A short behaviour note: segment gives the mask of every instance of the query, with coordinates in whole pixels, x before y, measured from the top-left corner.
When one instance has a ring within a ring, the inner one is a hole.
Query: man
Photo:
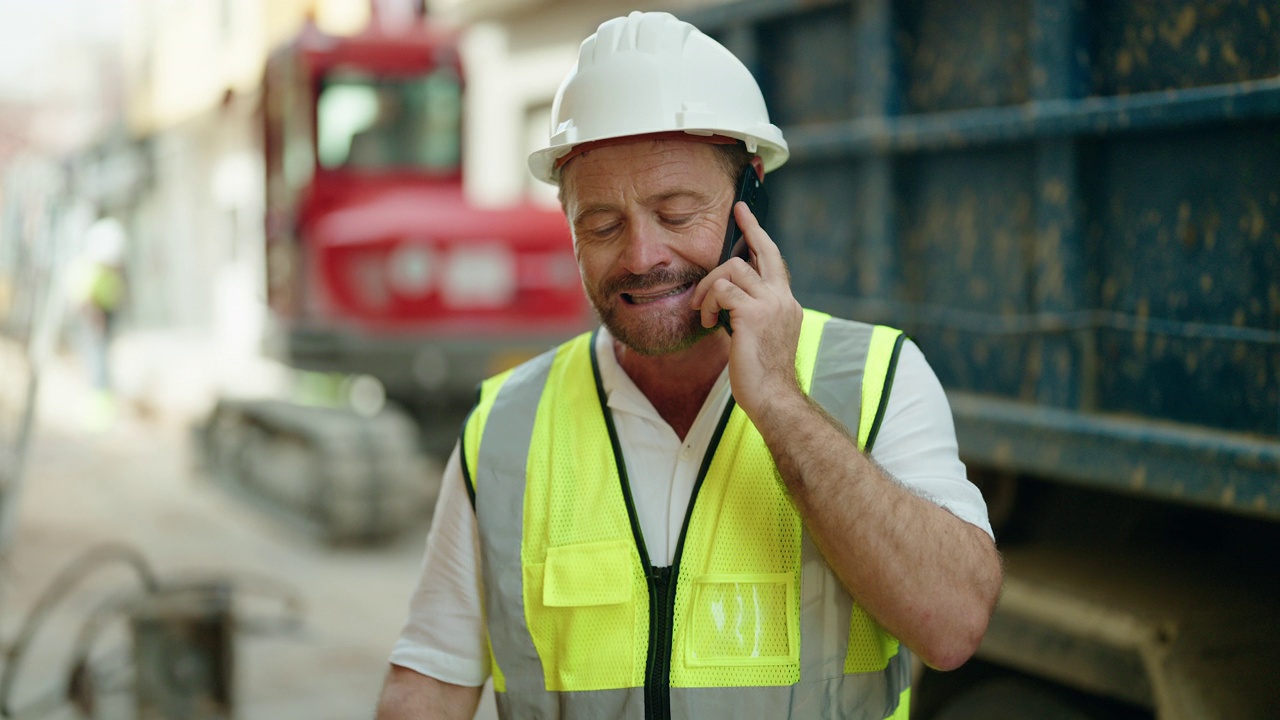
[[[486,383],[448,467],[410,619],[395,650],[378,718],[470,718],[482,683],[491,675],[504,718],[864,718],[905,717],[911,651],[935,669],[954,669],[976,650],[999,592],[1001,572],[982,501],[959,462],[946,398],[919,350],[896,331],[838,320],[799,307],[778,247],[735,195],[736,179],[746,167],[761,176],[787,160],[786,142],[768,119],[759,88],[741,63],[716,42],[665,13],[634,13],[605,23],[583,43],[578,63],[556,95],[552,144],[529,159],[535,176],[559,185],[586,291],[604,327]],[[730,212],[747,237],[752,258],[717,265]],[[721,309],[729,311],[732,335],[716,324]]]
[[[111,358],[111,347],[118,328],[119,317],[128,295],[124,266],[127,238],[123,225],[116,219],[104,216],[93,223],[86,232],[84,254],[73,267],[69,284],[72,304],[76,313],[76,327],[82,358],[92,385],[93,392],[85,409],[84,421],[87,429],[98,431],[108,428],[114,420],[116,409]]]

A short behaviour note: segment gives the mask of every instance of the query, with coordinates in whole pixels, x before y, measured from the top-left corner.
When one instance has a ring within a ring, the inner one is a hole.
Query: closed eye
[[[588,229],[585,231],[593,237],[601,239],[607,238],[616,233],[621,226],[620,222],[607,225]]]
[[[695,215],[690,214],[686,215],[672,216],[662,216],[662,220],[665,224],[676,227],[687,225],[693,220],[694,216]]]

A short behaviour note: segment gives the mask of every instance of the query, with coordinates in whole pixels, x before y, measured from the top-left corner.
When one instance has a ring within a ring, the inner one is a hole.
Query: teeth
[[[680,294],[686,290],[688,285],[677,287],[665,292],[653,295],[645,295],[625,294],[633,304],[644,304],[656,301],[668,297]]]

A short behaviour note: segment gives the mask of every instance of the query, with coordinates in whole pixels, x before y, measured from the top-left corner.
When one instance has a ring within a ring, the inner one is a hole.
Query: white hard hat
[[[527,161],[533,175],[544,182],[559,184],[559,161],[576,147],[601,140],[679,131],[696,136],[723,136],[743,141],[748,151],[760,156],[767,172],[785,163],[790,152],[779,128],[771,124],[761,90],[748,69],[724,47],[692,25],[663,12],[636,12],[607,21],[581,44],[578,61],[559,88],[553,104],[550,146],[532,153]]]

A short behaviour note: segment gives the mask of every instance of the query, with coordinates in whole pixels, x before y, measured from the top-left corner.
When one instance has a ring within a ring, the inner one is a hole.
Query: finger
[[[750,296],[727,278],[720,278],[713,283],[700,309],[700,317],[703,327],[713,327],[718,321],[719,312],[723,309],[732,313],[736,309],[741,307],[750,300]]]
[[[717,266],[709,271],[699,282],[695,287],[692,295],[690,298],[690,308],[698,310],[705,301],[705,297],[710,291],[714,282],[724,276],[727,271],[723,266]]]
[[[787,271],[779,248],[760,224],[745,202],[740,201],[734,205],[735,219],[742,230],[755,259],[755,269],[767,282],[787,277]]]
[[[705,298],[717,281],[725,279],[738,286],[748,290],[748,294],[755,295],[759,292],[767,289],[757,273],[747,262],[740,258],[735,257],[714,268],[695,286],[694,291],[690,298],[690,307],[694,309],[700,309],[705,302]]]
[[[717,323],[720,307],[715,288],[717,282],[723,278],[713,277],[709,275],[697,286],[702,292],[702,298],[693,304],[694,309],[699,311],[702,327],[711,327]]]

